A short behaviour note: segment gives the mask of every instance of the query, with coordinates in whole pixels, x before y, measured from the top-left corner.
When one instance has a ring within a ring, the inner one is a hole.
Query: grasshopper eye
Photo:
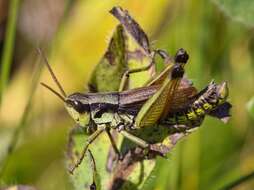
[[[83,103],[77,100],[68,100],[65,102],[79,113],[82,113],[89,110],[89,106],[86,105],[88,104],[83,104]]]
[[[77,100],[73,101],[73,107],[77,112],[81,113],[85,111],[83,104],[79,101],[75,101]]]
[[[81,105],[80,104],[80,102],[76,101],[74,101],[74,105],[77,106]]]

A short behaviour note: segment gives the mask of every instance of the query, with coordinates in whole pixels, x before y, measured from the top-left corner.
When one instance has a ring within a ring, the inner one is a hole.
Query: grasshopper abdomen
[[[169,113],[167,117],[163,123],[170,125],[184,125],[199,126],[203,120],[206,114],[209,114],[221,105],[224,106],[222,105],[226,102],[228,91],[226,83],[224,83],[220,85],[216,85],[216,84],[212,82],[203,90],[197,95],[195,96],[193,101],[189,105],[182,109]],[[230,108],[230,106],[225,106],[223,107],[228,107],[224,111],[225,116],[229,116],[228,112]],[[217,117],[221,119],[218,115]],[[227,94],[225,95],[222,94]]]

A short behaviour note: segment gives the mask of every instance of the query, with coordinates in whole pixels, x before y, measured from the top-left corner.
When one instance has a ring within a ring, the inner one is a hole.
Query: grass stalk
[[[7,166],[11,155],[15,149],[16,146],[19,139],[19,137],[23,129],[27,124],[28,117],[30,112],[34,95],[35,95],[36,89],[38,85],[42,69],[43,64],[39,64],[41,63],[38,61],[37,61],[32,81],[32,85],[28,96],[28,100],[25,107],[24,111],[18,125],[17,126],[13,132],[11,137],[10,142],[7,148],[7,152],[5,157],[0,165],[1,165],[0,170],[0,179],[3,174]]]
[[[230,183],[222,188],[221,189],[221,190],[225,190],[232,189],[238,187],[242,184],[248,181],[249,180],[254,178],[254,171],[248,174],[243,176],[242,176],[239,178]]]
[[[2,98],[9,79],[10,70],[13,56],[14,46],[16,30],[17,17],[19,8],[20,0],[10,0],[9,7],[8,20],[7,27],[5,35],[4,45],[3,50],[1,64],[0,93],[0,103],[1,105]]]

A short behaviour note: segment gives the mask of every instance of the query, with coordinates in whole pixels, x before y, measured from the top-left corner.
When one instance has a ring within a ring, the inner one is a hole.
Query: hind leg
[[[123,91],[129,79],[129,75],[131,74],[140,72],[145,71],[151,68],[154,64],[154,57],[156,52],[152,52],[150,56],[151,58],[151,62],[149,64],[139,68],[127,70],[123,75],[121,81],[119,89],[119,92]]]

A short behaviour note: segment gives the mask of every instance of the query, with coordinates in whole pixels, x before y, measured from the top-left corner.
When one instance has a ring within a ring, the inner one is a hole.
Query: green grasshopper
[[[177,56],[177,62],[172,66],[172,70],[169,77],[166,77],[163,83],[155,94],[153,89],[152,91],[150,86],[121,92],[99,93],[75,93],[67,96],[54,74],[45,57],[40,53],[44,59],[50,73],[62,93],[60,94],[44,83],[40,83],[47,88],[60,98],[65,104],[66,109],[73,119],[81,126],[86,128],[88,132],[92,131],[93,133],[88,139],[85,145],[81,156],[77,163],[70,170],[71,173],[80,165],[89,145],[105,130],[110,136],[110,129],[116,129],[125,137],[134,142],[141,147],[148,150],[150,144],[128,132],[133,129],[152,125],[158,122],[161,118],[166,116],[167,106],[174,95],[174,91],[178,87],[184,72],[184,66],[188,58],[186,60],[187,54],[184,50],[180,50]],[[149,68],[153,63],[146,67],[133,71],[129,71],[125,73],[125,76],[129,74],[129,73],[138,72]],[[122,85],[126,82],[126,78],[127,77],[123,77]],[[116,147],[114,142],[112,142],[114,148]]]

